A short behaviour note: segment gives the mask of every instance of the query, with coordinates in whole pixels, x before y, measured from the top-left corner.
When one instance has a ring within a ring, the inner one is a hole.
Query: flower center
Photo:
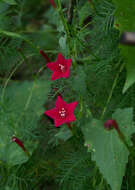
[[[60,64],[59,63],[59,67],[62,73],[63,71],[63,74],[66,70],[66,67],[64,65]]]
[[[60,111],[59,109],[59,114],[61,118],[65,118],[66,116],[66,111],[63,107]]]

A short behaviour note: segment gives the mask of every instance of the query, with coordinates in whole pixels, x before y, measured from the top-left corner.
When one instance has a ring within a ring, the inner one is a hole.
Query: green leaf
[[[9,7],[9,5],[3,2],[0,2],[0,14],[6,11]]]
[[[81,9],[80,8],[79,15],[80,25],[82,25],[85,19],[92,14],[91,7],[90,6],[90,2],[86,2]]]
[[[116,17],[116,23],[120,25],[119,26],[120,31],[134,31],[135,27],[134,16],[135,8],[135,4],[134,0],[130,0],[130,4],[128,0],[122,0],[124,1],[118,0],[112,0],[116,7],[115,15]]]
[[[15,0],[3,0],[4,2],[10,5],[16,5],[17,4]]]
[[[128,47],[121,47],[121,52],[123,56],[125,59],[126,65],[127,75],[125,84],[123,89],[123,93],[125,93],[128,88],[132,85],[134,84],[135,80],[135,60],[134,62],[135,58],[135,47],[130,47],[126,46]]]
[[[0,190],[17,190],[19,189],[15,187],[12,187],[14,188],[7,186],[3,189],[3,188],[4,187],[0,188]]]
[[[0,33],[8,36],[11,37],[23,39],[23,37],[19,34],[12,32],[1,30],[0,29]]]
[[[84,68],[82,67],[78,67],[77,69],[77,73],[72,80],[71,83],[73,90],[74,90],[78,93],[84,95],[86,94],[86,84],[85,79],[86,81],[86,75],[84,71]]]
[[[89,150],[91,147],[92,153],[92,160],[96,161],[97,166],[98,166],[100,171],[103,175],[104,177],[110,185],[112,189],[113,190],[120,190],[121,188],[122,179],[125,171],[125,166],[128,161],[128,157],[129,153],[127,149],[123,143],[122,143],[117,134],[116,131],[108,131],[103,128],[104,126],[103,122],[97,120],[93,120],[90,124],[86,126],[84,134],[85,136],[85,144],[89,144]]]
[[[135,127],[133,123],[133,108],[126,108],[124,109],[117,109],[113,115],[112,113],[112,118],[114,118],[117,122],[119,126],[120,129],[124,135],[126,139],[126,140],[130,146],[132,145],[131,136],[135,131]]]
[[[60,36],[59,43],[60,47],[62,51],[62,53],[66,55],[67,53],[67,47],[66,40],[66,36],[62,36],[61,38]]]
[[[85,140],[85,146],[88,146],[88,151],[92,151],[92,160],[96,161],[97,166],[98,166],[100,171],[103,175],[107,182],[111,186],[112,190],[119,190],[121,189],[122,179],[124,175],[125,171],[125,168],[128,161],[129,152],[124,144],[120,139],[115,129],[108,131],[104,129],[104,123],[101,121],[94,119],[90,123],[82,127],[82,130],[84,134]],[[132,108],[128,108],[124,109],[118,109],[112,116],[112,118],[116,120],[121,130],[125,136],[128,143],[131,145],[131,139],[130,141],[131,135],[134,131],[135,133],[135,128],[133,125],[133,112]]]
[[[38,47],[33,44],[34,43],[30,41],[26,36],[18,34],[18,33],[6,31],[4,30],[0,30],[0,34],[2,34],[8,36],[12,38],[16,38],[21,39],[28,43],[31,47],[37,51],[39,51],[39,47]]]
[[[130,0],[130,2],[127,0],[122,0],[124,1],[118,0],[113,0],[113,1],[116,6],[116,10],[115,14],[116,18],[116,24],[118,24],[118,27],[121,32],[125,32],[129,31],[130,32],[134,32],[135,30],[134,14],[135,12],[135,2],[134,0]],[[134,63],[135,57],[135,49],[134,47],[122,46],[121,49],[122,54],[125,58],[126,63],[127,75],[127,76],[125,84],[123,91],[124,93],[135,81],[135,74],[134,76],[135,68],[135,61]]]
[[[55,136],[57,138],[61,140],[66,141],[73,136],[71,132],[68,128],[67,126],[62,126],[64,127],[61,127],[59,131]]]
[[[34,135],[33,131],[37,128],[38,124],[38,122],[40,119],[41,114],[44,112],[43,105],[47,99],[47,97],[50,87],[50,82],[47,80],[41,80],[43,81],[27,82],[28,81],[21,83],[19,82],[11,84],[5,91],[5,95],[4,96],[2,109],[0,111],[0,160],[10,165],[22,164],[28,160],[28,158],[24,152],[15,142],[11,142],[11,140],[13,136],[14,135],[20,139],[24,144],[24,145],[28,151],[28,152],[32,153],[33,151],[36,147],[38,142],[34,140]]]

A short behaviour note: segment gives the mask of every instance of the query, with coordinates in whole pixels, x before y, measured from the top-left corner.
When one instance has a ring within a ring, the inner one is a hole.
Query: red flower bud
[[[50,0],[50,2],[54,9],[56,9],[56,4],[54,0]]]
[[[42,50],[40,50],[40,54],[45,58],[47,62],[50,62],[50,60],[46,53]]]
[[[28,152],[24,146],[24,145],[20,139],[14,136],[13,135],[12,140],[14,143],[15,141],[17,145],[18,143],[18,146],[28,155],[26,156],[30,156],[29,152]]]
[[[17,143],[25,152],[26,150],[23,144],[17,137],[13,136],[12,139],[12,141]]]
[[[107,130],[111,130],[111,129],[115,128],[118,133],[120,134],[121,133],[118,126],[117,122],[114,120],[107,120],[104,125]]]

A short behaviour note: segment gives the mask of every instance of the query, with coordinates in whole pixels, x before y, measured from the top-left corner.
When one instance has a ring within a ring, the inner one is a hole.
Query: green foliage
[[[116,23],[120,24],[119,25],[120,30],[123,31],[134,31],[135,27],[134,20],[134,13],[135,7],[134,0],[131,0],[129,5],[129,1],[127,0],[119,1],[121,0],[112,0],[114,3],[116,7],[116,14],[115,12],[116,18]]]
[[[61,163],[60,167],[60,171],[61,171],[59,176],[57,180],[60,181],[61,187],[62,190],[66,189],[69,190],[69,189],[73,190],[77,190],[86,189],[86,188],[90,189],[90,181],[92,177],[92,173],[94,172],[94,166],[90,161],[90,154],[83,150],[79,150],[79,151],[71,153],[68,155],[66,157]],[[88,188],[87,184],[89,180],[89,186]]]
[[[89,2],[86,2],[81,8],[81,10],[79,12],[79,21],[81,26],[82,26],[84,21],[87,17],[93,15],[91,14],[92,12],[91,7]]]
[[[17,4],[15,0],[2,0],[5,2],[10,5],[16,5]]]
[[[103,123],[97,120],[93,120],[87,127],[84,134],[86,139],[85,143],[89,145],[92,152],[92,160],[96,161],[96,163],[98,166],[100,171],[103,175],[112,188],[112,190],[118,189],[119,190],[121,188],[122,178],[124,174],[125,170],[125,166],[128,161],[128,156],[129,154],[127,149],[125,146],[118,137],[115,131],[109,132],[104,130],[103,127]]]
[[[122,131],[125,136],[126,140],[131,147],[132,144],[131,140],[131,136],[134,132],[135,134],[135,128],[133,120],[133,109],[131,108],[127,108],[123,109],[118,109],[112,114],[112,118],[114,118],[118,123],[120,130]]]
[[[127,76],[125,84],[123,91],[123,93],[126,92],[129,87],[134,84],[135,80],[134,74],[135,70],[135,66],[134,61],[135,55],[134,57],[135,53],[135,49],[134,47],[130,48],[132,47],[121,47],[121,51],[123,55],[125,58],[127,72]]]
[[[85,83],[86,77],[86,75],[83,67],[79,66],[81,67],[77,67],[77,74],[75,74],[71,80],[71,85],[73,90],[79,95],[86,95],[86,90],[87,92],[86,85],[86,81]]]
[[[88,151],[92,151],[92,160],[95,161],[104,177],[110,185],[112,189],[113,190],[117,189],[119,190],[121,189],[122,179],[124,175],[125,171],[125,168],[128,161],[129,152],[127,148],[120,138],[119,137],[118,133],[113,129],[112,131],[108,131],[104,129],[104,124],[103,122],[99,120],[94,119],[89,123],[84,126],[86,127],[82,127],[82,130],[84,134],[85,141],[85,145],[89,145]],[[134,126],[133,125],[133,110],[129,108],[121,110],[119,108],[112,116],[112,118],[116,120],[121,131],[122,131],[126,138],[127,142],[131,144],[131,135],[135,130]]]
[[[113,0],[113,1],[116,6],[116,13],[115,11],[116,19],[116,24],[118,24],[118,28],[121,32],[125,32],[129,31],[130,32],[134,32],[135,30],[134,18],[135,6],[134,0],[131,0],[129,5],[129,1],[127,0],[122,1],[118,0]],[[135,70],[135,66],[134,62],[135,56],[135,48],[133,47],[126,47],[121,46],[121,52],[125,60],[124,60],[126,64],[127,76],[125,84],[123,91],[124,92],[135,82],[135,78],[134,74]]]
[[[61,140],[66,141],[70,138],[72,137],[72,132],[69,130],[67,126],[63,127],[62,127],[59,132],[55,135],[56,138]]]
[[[134,75],[134,47],[121,47],[121,54],[119,47],[119,34],[124,31],[134,31],[134,2],[131,0],[131,4],[126,0],[92,0],[74,1],[58,0],[55,1],[57,7],[56,9],[51,6],[50,1],[37,0],[0,0],[0,98],[0,189],[5,190],[30,190],[34,189],[39,190],[43,189],[82,190],[134,190],[134,172],[135,166],[134,162],[135,148],[134,135],[131,142],[131,137],[135,130],[134,124],[135,94]],[[56,129],[52,120],[44,115],[44,111],[54,108],[56,104],[56,99],[60,94],[66,102],[79,101],[74,113],[77,120],[72,123],[72,134],[66,125]],[[40,54],[40,50],[44,50],[51,62],[57,59],[57,52],[61,52],[67,59],[72,57],[72,65],[70,69],[70,76],[67,80],[62,78],[58,80],[50,82],[51,73],[46,66],[46,61]],[[121,137],[114,129],[109,131],[104,129],[104,121],[111,118],[117,121],[123,135]],[[29,158],[25,153],[16,143],[11,141],[14,135],[20,139],[31,156]],[[124,66],[125,62],[127,71],[127,79],[125,84],[125,73]],[[126,93],[122,94],[123,86]]]
[[[8,9],[9,5],[1,1],[0,2],[0,13],[3,13],[4,12]]]
[[[84,63],[86,64],[87,63],[85,71],[86,71],[86,81],[88,92],[87,92],[89,96],[89,102],[91,109],[91,110],[94,115],[94,117],[100,117],[105,106],[112,87],[114,81],[119,69],[120,63],[119,63],[121,58],[119,54],[118,44],[119,38],[119,32],[113,26],[114,18],[113,13],[114,15],[114,7],[111,2],[112,1],[93,1],[94,10],[92,22],[92,28],[88,29],[90,30],[90,35],[89,33],[90,38],[89,47],[90,51],[90,55],[84,59]],[[121,94],[121,85],[118,86],[119,90],[116,94],[115,101]],[[110,105],[109,105],[107,110],[110,115],[110,112],[114,111],[115,108]],[[114,96],[115,92],[113,92]],[[117,105],[115,104],[113,103],[113,105]],[[113,101],[112,98],[111,101]],[[86,43],[87,45],[87,40]]]
[[[44,80],[40,81],[36,80],[35,82],[23,82],[22,84],[18,83],[16,83],[12,84],[5,89],[3,89],[1,94],[2,107],[0,116],[1,128],[0,127],[1,133],[0,145],[1,147],[1,153],[0,160],[9,164],[9,165],[13,165],[20,164],[25,162],[29,159],[28,158],[23,151],[18,145],[13,142],[11,142],[13,134],[22,140],[23,140],[27,150],[31,152],[35,149],[37,143],[38,142],[34,140],[34,136],[33,132],[37,126],[39,118],[43,112],[43,107],[42,107],[47,98],[47,96],[50,86],[50,82],[46,80],[45,82]]]

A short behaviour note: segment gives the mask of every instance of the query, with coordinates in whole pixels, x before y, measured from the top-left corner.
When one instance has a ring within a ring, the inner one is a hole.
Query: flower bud
[[[114,120],[110,120],[112,119],[108,120],[104,123],[104,127],[108,130],[110,130],[114,128]]]

